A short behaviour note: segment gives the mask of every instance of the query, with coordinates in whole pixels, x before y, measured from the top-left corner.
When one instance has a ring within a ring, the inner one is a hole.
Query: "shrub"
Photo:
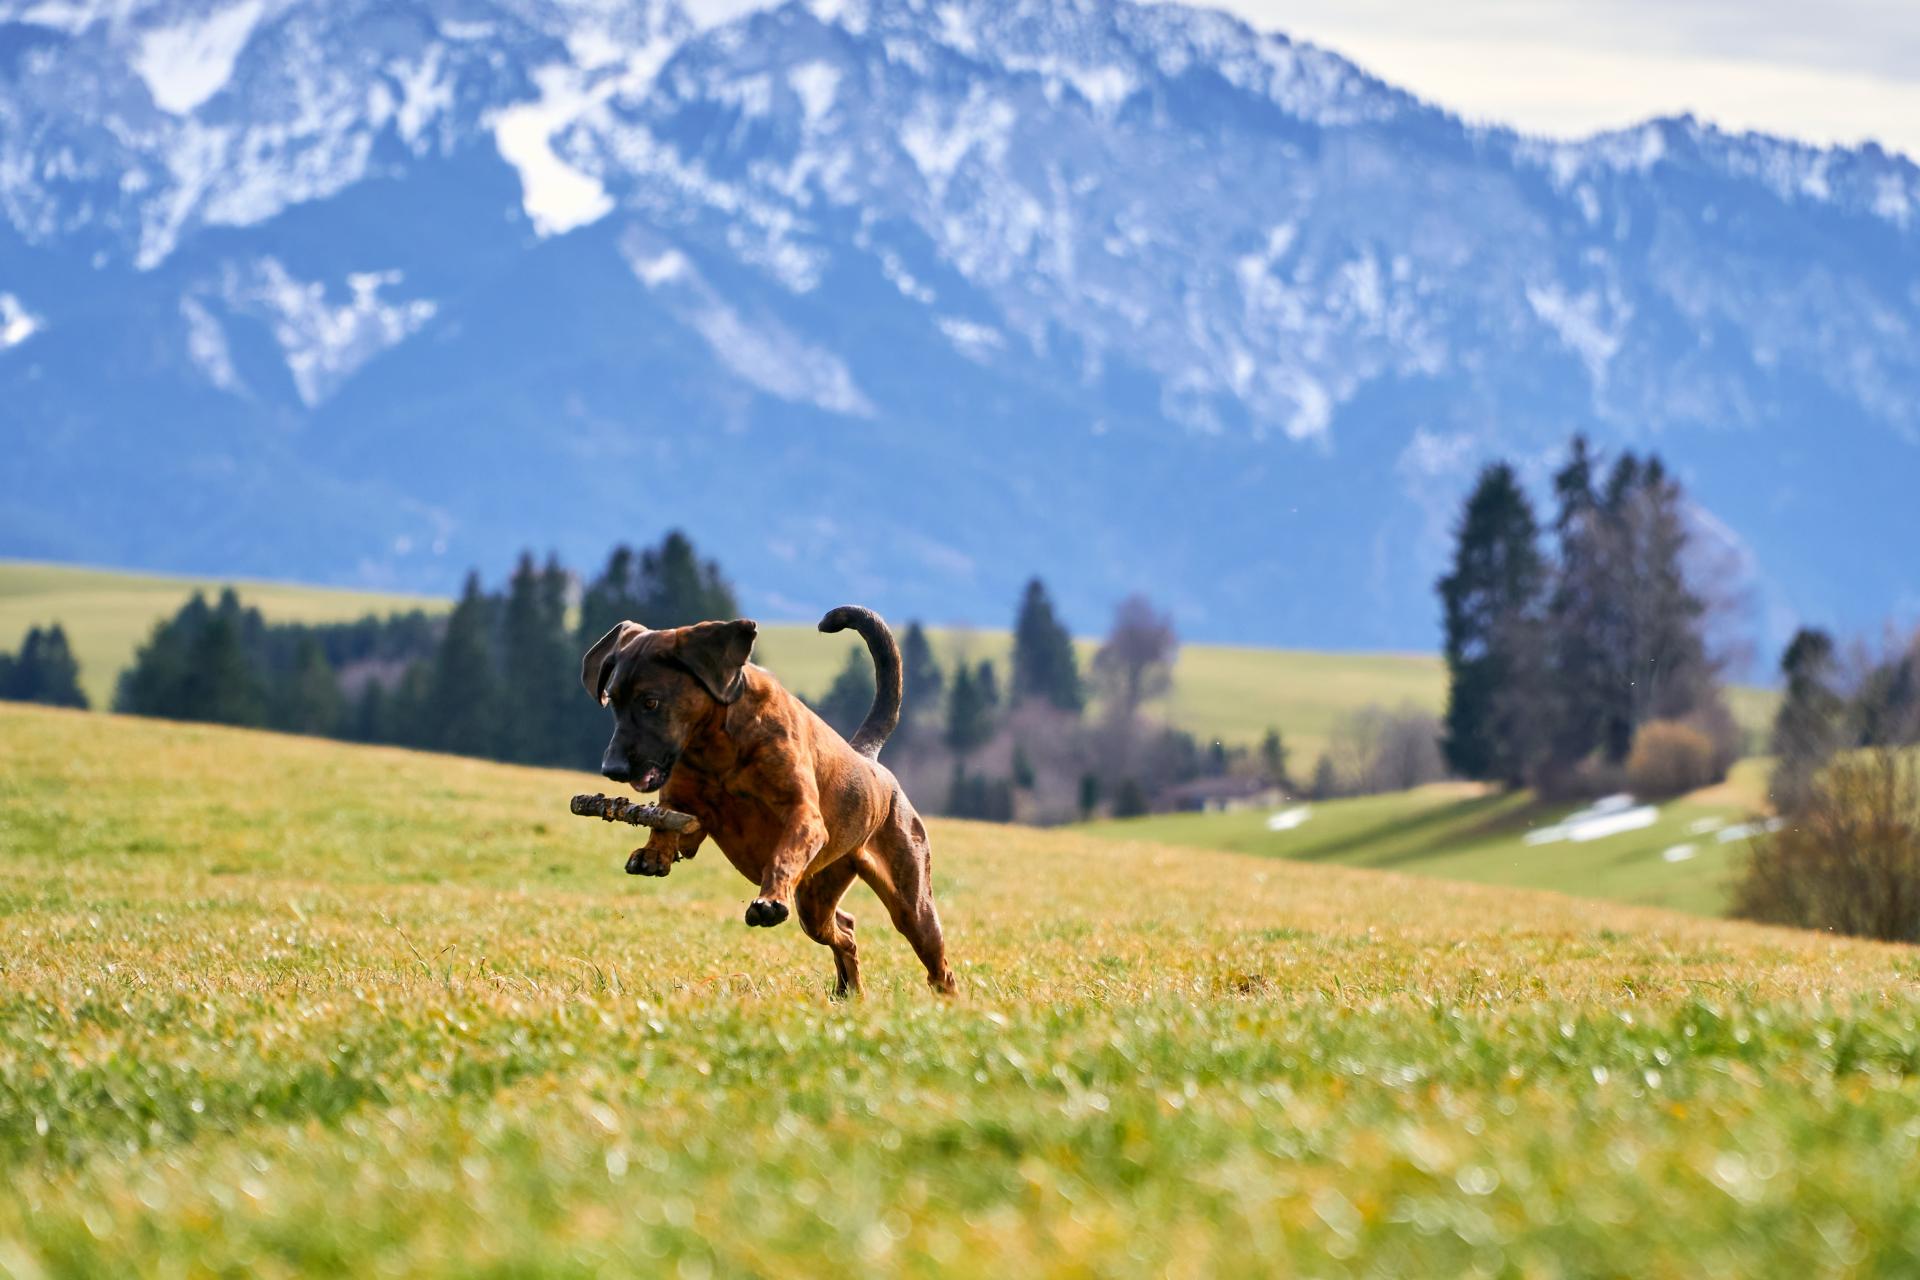
[[[1735,885],[1734,914],[1754,920],[1823,929],[1891,941],[1920,942],[1920,764],[1894,750],[1884,749],[1841,757],[1815,780],[1807,804],[1788,827],[1757,837],[1744,876]]]
[[[1641,797],[1656,797],[1680,795],[1710,784],[1720,776],[1719,753],[1712,738],[1700,729],[1677,721],[1655,720],[1642,725],[1636,734],[1626,767],[1628,788]]]

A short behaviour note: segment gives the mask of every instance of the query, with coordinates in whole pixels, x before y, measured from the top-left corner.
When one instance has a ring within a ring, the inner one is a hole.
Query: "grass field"
[[[1504,795],[1452,783],[1405,792],[1312,804],[1306,819],[1290,830],[1269,829],[1270,811],[1172,814],[1086,824],[1081,830],[1104,839],[1183,845],[1349,867],[1383,869],[1455,880],[1535,888],[1714,915],[1725,910],[1729,882],[1748,846],[1744,840],[1721,841],[1715,828],[1748,823],[1765,809],[1765,759],[1739,763],[1727,783],[1659,806],[1653,825],[1585,841],[1562,840],[1528,846],[1527,835],[1558,823],[1581,806],[1537,804],[1526,794]]]
[[[0,1163],[0,1270],[16,1275],[176,1274],[1337,1276],[1900,1275],[1920,1272],[1920,957],[1913,951],[1536,893],[1065,834],[935,823],[936,876],[963,995],[937,1001],[863,889],[855,890],[870,998],[832,1005],[824,954],[789,925],[768,933],[738,923],[750,889],[710,851],[661,882],[625,878],[621,832],[563,816],[581,776],[205,727],[0,707]]]

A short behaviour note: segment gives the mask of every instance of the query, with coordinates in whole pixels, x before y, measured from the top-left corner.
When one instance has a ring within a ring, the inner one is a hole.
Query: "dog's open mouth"
[[[635,790],[643,794],[655,792],[665,783],[669,772],[668,768],[657,765],[648,765],[632,781]]]

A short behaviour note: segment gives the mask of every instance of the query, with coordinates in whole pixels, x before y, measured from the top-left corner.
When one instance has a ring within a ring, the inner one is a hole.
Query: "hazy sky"
[[[1210,0],[1259,26],[1331,48],[1391,82],[1474,120],[1497,121],[1530,132],[1561,136],[1582,134],[1658,115],[1689,111],[1731,130],[1756,129],[1812,141],[1856,143],[1869,138],[1920,159],[1920,0]]]

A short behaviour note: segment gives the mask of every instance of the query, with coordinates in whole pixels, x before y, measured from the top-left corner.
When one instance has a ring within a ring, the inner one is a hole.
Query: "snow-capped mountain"
[[[1726,135],[1684,118],[1566,144],[1467,126],[1328,53],[1203,10],[1111,0],[796,0],[726,13],[648,0],[0,0],[0,428],[6,438],[0,553],[434,588],[531,544],[587,563],[613,541],[684,524],[770,617],[860,598],[898,615],[999,620],[1025,575],[1040,571],[1089,630],[1122,591],[1148,589],[1197,637],[1427,647],[1436,635],[1431,591],[1454,507],[1479,462],[1507,454],[1542,475],[1571,431],[1662,452],[1687,476],[1704,524],[1755,579],[1770,641],[1798,615],[1854,627],[1920,608],[1914,493],[1920,486],[1920,170],[1900,155]]]

